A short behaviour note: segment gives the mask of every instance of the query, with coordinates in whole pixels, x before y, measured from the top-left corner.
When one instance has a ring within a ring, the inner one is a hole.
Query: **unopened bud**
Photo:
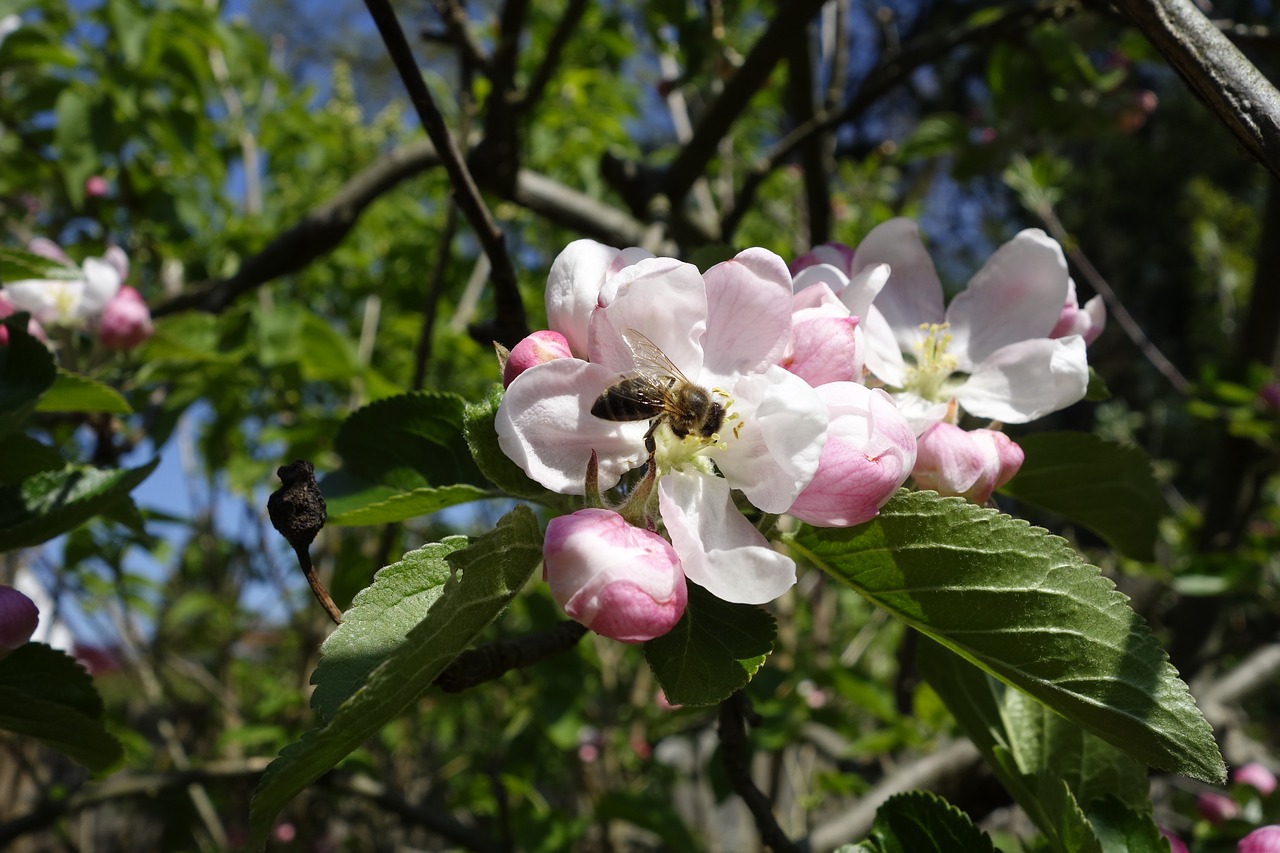
[[[514,379],[530,367],[556,359],[571,356],[569,345],[565,337],[558,332],[546,330],[533,333],[522,340],[509,352],[503,365],[503,382],[504,388],[509,386]]]
[[[0,585],[0,659],[6,657],[15,649],[27,643],[35,631],[39,621],[39,612],[34,602],[25,594],[11,586]]]
[[[99,322],[99,339],[106,349],[122,351],[133,349],[152,335],[153,327],[149,309],[136,289],[125,286],[106,304]]]
[[[1024,459],[1023,451],[1014,441],[1001,432],[985,429],[967,431],[943,421],[932,426],[921,435],[917,444],[917,455],[912,477],[918,488],[934,490],[945,496],[960,496],[978,504],[986,503],[995,489],[1007,482],[1017,473]]]

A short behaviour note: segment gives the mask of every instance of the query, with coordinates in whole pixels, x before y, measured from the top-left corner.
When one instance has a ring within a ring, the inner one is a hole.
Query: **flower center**
[[[924,339],[915,344],[915,365],[908,368],[903,390],[912,390],[927,400],[938,400],[947,395],[941,393],[946,381],[958,366],[958,360],[946,351],[952,339],[947,332],[950,323],[924,323],[919,327],[925,334]]]
[[[714,473],[714,466],[706,454],[711,450],[727,448],[726,436],[737,437],[744,423],[738,413],[731,411],[732,398],[720,388],[714,388],[711,395],[722,409],[718,430],[707,436],[693,430],[679,437],[673,429],[671,418],[666,418],[653,434],[656,446],[655,458],[660,474],[672,470],[683,470],[689,466],[706,473]]]

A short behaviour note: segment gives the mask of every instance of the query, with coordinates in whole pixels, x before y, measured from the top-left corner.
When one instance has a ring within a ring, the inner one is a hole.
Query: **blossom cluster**
[[[129,274],[129,261],[125,252],[117,246],[110,246],[102,257],[90,257],[77,266],[55,242],[37,237],[28,246],[29,251],[68,268],[68,276],[59,278],[6,281],[0,291],[0,318],[19,312],[27,312],[32,316],[27,331],[41,340],[48,340],[46,329],[92,330],[104,348],[111,350],[131,350],[152,334],[152,322],[149,309],[137,290],[124,284]],[[8,332],[0,327],[0,345],[6,342]]]
[[[530,478],[557,493],[586,496],[588,508],[552,521],[544,549],[544,576],[567,614],[607,637],[637,643],[667,633],[684,612],[686,578],[726,601],[761,605],[776,598],[796,583],[795,564],[764,536],[779,515],[817,526],[847,527],[868,521],[910,477],[917,486],[983,503],[1017,472],[1022,450],[999,429],[1002,423],[1025,423],[1082,399],[1089,381],[1085,346],[1100,332],[1106,316],[1098,299],[1080,306],[1060,246],[1038,229],[1023,231],[998,250],[950,305],[913,221],[896,218],[874,229],[857,249],[828,243],[788,264],[773,252],[753,247],[703,272],[678,260],[582,240],[568,245],[551,267],[545,298],[549,326],[502,355],[505,395],[495,418],[500,447]],[[989,421],[982,429],[962,429],[963,419]],[[611,507],[601,495],[613,488],[622,501]]]

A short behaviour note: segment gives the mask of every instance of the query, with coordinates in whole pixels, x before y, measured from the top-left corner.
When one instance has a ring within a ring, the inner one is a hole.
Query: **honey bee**
[[[711,438],[720,428],[725,418],[725,409],[708,391],[688,380],[659,347],[641,333],[633,329],[626,329],[621,333],[633,357],[636,369],[608,387],[592,405],[591,414],[602,419],[615,422],[650,421],[650,426],[644,437],[645,447],[652,457],[656,449],[654,433],[665,422],[677,438],[693,435],[702,438]]]

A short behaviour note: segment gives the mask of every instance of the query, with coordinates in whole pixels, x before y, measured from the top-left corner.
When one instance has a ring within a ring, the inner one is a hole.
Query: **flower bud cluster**
[[[117,246],[110,246],[102,257],[91,257],[78,267],[55,242],[37,237],[28,246],[28,251],[69,268],[67,277],[6,281],[0,291],[0,318],[19,312],[28,312],[31,316],[28,332],[42,341],[48,339],[46,328],[85,329],[95,332],[103,347],[110,350],[131,350],[151,336],[153,330],[150,311],[137,290],[124,284],[130,274],[127,254]],[[0,329],[0,345],[7,343],[7,330]]]
[[[1018,472],[1024,454],[998,423],[1024,423],[1082,399],[1089,379],[1085,348],[1105,326],[1105,311],[1097,298],[1080,307],[1059,245],[1038,230],[1023,231],[1001,249],[949,306],[914,224],[898,218],[874,229],[856,250],[837,244],[822,245],[789,265],[764,249],[749,249],[706,271],[638,249],[619,250],[586,240],[568,245],[552,266],[546,292],[548,327],[500,354],[505,392],[495,423],[502,451],[550,491],[587,496],[588,509],[551,521],[544,551],[544,575],[558,604],[571,616],[604,636],[635,643],[662,635],[679,621],[686,599],[686,580],[729,602],[766,603],[795,583],[795,565],[759,532],[784,515],[814,526],[847,527],[868,521],[910,477],[916,486],[982,503]],[[613,508],[600,494],[617,487],[624,503]],[[964,418],[990,421],[982,428],[967,428]]]

